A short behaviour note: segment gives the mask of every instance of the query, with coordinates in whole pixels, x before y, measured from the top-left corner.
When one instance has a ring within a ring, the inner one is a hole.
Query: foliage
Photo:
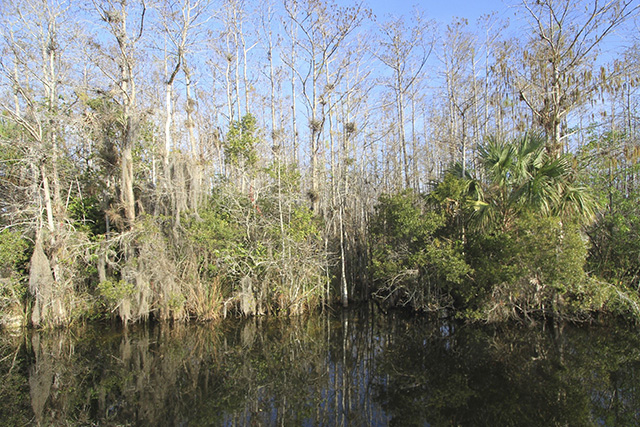
[[[310,238],[318,238],[320,235],[317,219],[308,207],[301,205],[294,205],[291,209],[285,229],[285,234],[295,243],[302,243],[306,241]]]
[[[200,220],[192,219],[185,227],[189,239],[194,243],[202,250],[210,251],[212,255],[218,258],[224,258],[233,257],[239,255],[242,250],[242,232],[235,218],[232,217],[230,213],[224,209],[224,201],[212,197],[209,206],[200,211]],[[215,272],[215,265],[211,265],[206,268],[211,272]]]
[[[232,123],[225,140],[224,152],[228,162],[236,166],[252,167],[257,162],[257,155],[255,149],[256,144],[260,140],[257,134],[257,122],[255,117],[251,114],[246,114],[240,121],[236,121]]]
[[[448,227],[448,233],[455,233],[458,228],[459,220],[468,215],[467,209],[466,198],[470,190],[466,187],[470,180],[461,178],[457,173],[445,173],[442,179],[428,195],[428,201],[432,206],[440,209],[444,215],[445,220]]]
[[[593,247],[590,252],[589,263],[590,270],[605,279],[624,286],[629,289],[637,290],[637,286],[640,281],[640,213],[638,209],[640,198],[636,192],[626,197],[614,196],[615,208],[605,211],[595,224],[589,228],[589,233]]]
[[[582,228],[594,218],[598,204],[588,188],[578,181],[573,161],[569,155],[549,156],[544,138],[530,134],[509,143],[491,138],[479,149],[479,170],[469,171],[463,178],[459,164],[453,167],[430,195],[430,200],[442,209],[448,219],[446,233],[451,236],[458,236],[464,241],[464,255],[473,272],[457,302],[459,309],[464,309],[468,317],[496,320],[511,318],[561,317],[579,320],[588,316],[591,312],[604,309],[604,295],[609,292],[588,278],[584,269],[589,244]]]
[[[191,279],[194,284],[191,292],[196,292],[198,297],[196,304],[202,307],[219,298],[227,299],[233,292],[235,283],[238,279],[239,273],[233,269],[234,263],[238,261],[244,252],[243,234],[238,224],[228,211],[224,209],[225,204],[217,197],[212,197],[206,208],[200,210],[200,220],[193,218],[184,224],[185,235],[191,249],[191,258],[196,267]],[[218,295],[213,294],[214,289]]]
[[[576,216],[588,221],[595,215],[596,205],[587,188],[576,184],[571,160],[569,156],[550,156],[546,150],[545,139],[535,134],[526,134],[522,137],[509,143],[502,140],[490,139],[478,150],[482,169],[479,175],[483,177],[476,185],[467,185],[474,192],[468,192],[468,203],[472,205],[474,212],[473,218],[484,228],[499,227],[507,231],[514,221],[523,210],[532,210],[543,215],[552,215],[569,217]]]
[[[97,143],[95,151],[88,153],[90,158],[97,162],[97,166],[101,169],[102,174],[110,175],[116,173],[116,168],[120,160],[119,155],[118,146],[123,137],[124,131],[122,109],[112,97],[107,95],[90,99],[86,93],[78,93],[78,97],[83,100],[88,109],[83,124],[83,129],[87,136]]]
[[[233,307],[245,300],[255,301],[258,312],[301,312],[313,306],[323,287],[317,287],[322,273],[318,238],[319,232],[317,221],[310,209],[292,200],[277,200],[277,192],[270,191],[257,201],[225,184],[217,189],[205,208],[200,211],[200,219],[194,218],[185,223],[185,233],[191,246],[192,258],[197,260],[197,275],[204,283],[197,286],[199,293],[206,292],[207,286],[214,286],[226,304]]]
[[[17,232],[5,229],[5,230],[0,231],[0,277],[8,277],[21,271],[26,266],[24,265],[28,258],[27,251],[28,245],[27,241]]]
[[[81,230],[90,232],[95,236],[106,233],[106,225],[104,213],[100,206],[100,202],[96,196],[81,197],[79,196],[71,199],[67,208],[67,212]]]
[[[625,135],[608,131],[603,135],[594,135],[592,141],[581,150],[579,160],[584,171],[582,179],[591,187],[595,195],[604,207],[593,224],[587,230],[592,244],[589,254],[588,269],[600,277],[615,284],[623,290],[632,290],[636,293],[640,277],[640,192],[637,182],[637,177],[640,172],[640,164],[636,150],[630,149]]]
[[[374,297],[392,305],[409,306],[417,310],[436,310],[450,305],[453,298],[460,295],[460,287],[470,270],[463,258],[460,244],[438,235],[438,231],[445,225],[445,219],[443,214],[428,210],[424,198],[409,190],[399,194],[381,196],[371,223],[372,253],[372,275],[376,283]]]
[[[105,313],[117,309],[121,319],[215,317],[228,308],[245,314],[300,313],[332,299],[329,280],[340,271],[342,297],[369,295],[372,277],[377,298],[424,311],[449,306],[479,312],[496,300],[517,301],[517,312],[561,313],[559,297],[566,299],[565,307],[604,307],[602,294],[636,297],[640,275],[640,243],[638,201],[637,70],[622,65],[637,64],[637,46],[598,72],[598,55],[604,38],[640,11],[631,1],[588,8],[586,2],[522,2],[521,11],[531,24],[525,36],[508,39],[498,16],[481,19],[484,37],[475,37],[462,17],[445,26],[442,76],[446,91],[423,83],[437,37],[425,37],[437,28],[417,14],[379,23],[365,46],[359,33],[374,17],[363,2],[344,8],[323,0],[286,2],[263,16],[261,31],[247,31],[246,21],[260,2],[222,2],[217,14],[213,2],[168,2],[149,15],[144,2],[90,2],[90,8],[22,0],[3,9],[0,43],[7,68],[0,76],[0,225],[41,243],[29,266],[34,309],[57,307],[57,325],[69,321],[97,300]],[[596,200],[607,205],[588,232],[592,242],[588,264],[596,279],[580,292],[560,272],[561,262],[570,262],[576,278],[583,268],[578,235],[596,216]],[[2,283],[10,301],[22,299],[23,268],[8,260]],[[461,158],[464,166],[454,166],[428,197],[407,192],[376,197],[437,179],[443,165]],[[609,129],[587,143],[584,162],[567,152],[584,143],[583,119],[592,120],[607,109],[596,129]],[[70,26],[80,16],[96,26],[89,37],[76,37]],[[227,40],[205,59],[198,48],[208,38]],[[153,46],[143,40],[165,40],[164,61],[157,61]],[[388,66],[396,78],[390,80],[361,70]],[[527,125],[546,133],[548,141],[533,132],[514,139]],[[214,73],[208,96],[197,79]],[[560,233],[540,243],[529,235]],[[532,291],[531,281],[540,281],[545,291]],[[159,93],[164,92],[164,108],[158,108]],[[577,172],[584,168],[589,174],[580,181]]]
[[[528,211],[517,219],[510,230],[485,234],[480,232],[469,237],[467,258],[474,270],[474,285],[475,297],[467,307],[466,315],[472,318],[496,321],[503,321],[507,319],[524,319],[530,322],[545,317],[576,321],[591,320],[595,313],[608,313],[633,319],[639,315],[640,301],[636,294],[588,276],[585,270],[589,242],[578,221],[554,216],[540,216]]]
[[[98,283],[96,288],[100,297],[105,301],[105,305],[113,309],[117,309],[120,304],[125,300],[132,297],[135,293],[135,289],[134,285],[125,281],[121,281],[113,282],[109,280]]]
[[[0,313],[7,313],[24,303],[27,292],[26,276],[25,272],[28,259],[28,250],[29,246],[24,238],[17,232],[6,230],[0,231]]]
[[[501,242],[491,248],[497,253],[491,253],[485,248],[491,261],[482,261],[491,273],[478,278],[482,289],[491,290],[491,295],[484,308],[486,317],[491,320],[503,320],[510,317],[532,319],[536,317],[570,317],[572,309],[582,309],[579,305],[575,304],[583,293],[582,288],[588,280],[583,268],[587,252],[586,242],[577,223],[567,222],[558,217],[552,216],[542,217],[533,213],[529,213],[517,219],[509,233],[501,235]]]

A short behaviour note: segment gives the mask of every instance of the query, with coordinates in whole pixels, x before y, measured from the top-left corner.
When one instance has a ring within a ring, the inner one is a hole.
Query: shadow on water
[[[405,318],[398,314],[375,315],[369,309],[344,311],[333,316],[314,316],[289,319],[235,319],[218,324],[138,326],[125,331],[98,324],[66,331],[32,332],[23,336],[2,335],[0,342],[0,419],[7,425],[164,425],[187,426],[212,425],[354,425],[512,426],[593,425],[628,426],[640,424],[640,400],[637,389],[640,360],[640,339],[635,331],[621,327],[496,328],[461,325],[446,320],[432,321],[421,318]]]

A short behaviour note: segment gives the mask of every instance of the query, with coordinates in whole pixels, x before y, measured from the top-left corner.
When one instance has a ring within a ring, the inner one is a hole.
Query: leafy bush
[[[28,259],[28,243],[19,233],[6,230],[0,231],[0,313],[7,314],[9,310],[18,307],[23,303],[27,293],[25,266]]]
[[[483,275],[477,276],[481,289],[492,291],[485,308],[485,315],[491,320],[503,320],[508,317],[529,318],[542,316],[563,317],[571,317],[581,310],[580,298],[584,295],[587,278],[584,268],[587,252],[587,240],[581,232],[577,222],[554,216],[541,216],[530,212],[518,218],[509,232],[501,235],[502,241],[494,241],[494,246],[484,246],[486,258],[480,261],[482,267],[474,265],[477,269],[483,271]]]
[[[320,284],[323,279],[318,220],[309,209],[287,196],[278,201],[278,191],[266,191],[257,201],[251,193],[247,195],[223,185],[210,199],[208,205],[200,211],[200,219],[185,220],[185,230],[192,253],[190,260],[196,260],[197,267],[196,280],[203,282],[193,286],[195,295],[202,299],[196,311],[202,311],[211,312],[212,300],[222,300],[222,306],[240,307],[243,301],[255,301],[250,311],[299,313],[315,306],[323,288]],[[209,289],[213,289],[219,295],[212,295]]]
[[[445,225],[445,215],[427,208],[424,198],[409,190],[395,195],[385,195],[381,196],[371,223],[372,251],[371,271],[375,282],[374,297],[392,305],[409,306],[417,310],[435,310],[452,305],[454,299],[459,298],[466,275],[470,273],[470,269],[464,260],[461,242],[456,242],[438,234]]]
[[[94,235],[104,234],[106,231],[106,225],[104,213],[100,206],[100,203],[97,197],[93,196],[87,197],[75,197],[70,200],[67,210],[68,214],[74,221],[77,227],[82,231],[86,231],[90,232]]]
[[[107,280],[99,283],[97,286],[98,293],[105,302],[108,307],[113,310],[123,301],[131,297],[135,294],[135,286],[131,283],[124,281],[113,281]]]
[[[238,121],[234,121],[226,136],[224,150],[227,161],[232,164],[238,166],[238,165],[248,167],[255,165],[257,161],[257,155],[255,147],[259,141],[257,122],[256,118],[251,114],[247,114]]]
[[[625,196],[614,190],[610,200],[612,204],[588,230],[592,243],[592,247],[589,256],[589,269],[604,279],[620,285],[629,289],[637,289],[640,277],[640,193],[634,191]]]
[[[186,236],[193,246],[198,258],[200,276],[207,281],[221,276],[233,276],[234,272],[231,265],[236,259],[244,254],[243,234],[237,221],[224,206],[229,205],[219,198],[212,198],[208,206],[200,211],[200,220],[192,219],[185,224]]]

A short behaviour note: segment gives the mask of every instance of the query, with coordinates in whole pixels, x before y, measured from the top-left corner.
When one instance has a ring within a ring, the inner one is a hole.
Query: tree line
[[[428,19],[428,12],[417,9],[409,16],[376,17],[363,1],[346,4],[322,0],[245,1],[225,0],[46,2],[23,0],[2,6],[0,80],[0,224],[1,310],[5,317],[39,326],[64,325],[85,319],[116,317],[126,323],[152,317],[159,320],[214,319],[231,313],[295,315],[329,305],[373,298],[385,307],[403,305],[419,311],[451,309],[469,318],[491,320],[555,316],[580,320],[605,311],[637,318],[640,244],[637,225],[637,118],[638,48],[632,32],[639,8],[629,0],[576,2],[566,0],[524,1],[514,4],[512,23],[496,12],[471,23],[461,17],[444,24]]]

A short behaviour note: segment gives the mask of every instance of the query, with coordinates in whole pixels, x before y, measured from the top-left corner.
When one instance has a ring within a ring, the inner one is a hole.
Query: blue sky
[[[427,18],[432,19],[444,24],[449,23],[453,17],[467,18],[471,25],[481,16],[495,11],[506,17],[510,14],[508,4],[513,4],[513,0],[413,0],[368,0],[366,2],[378,18],[383,18],[388,14],[399,16],[403,15],[408,16],[415,5],[419,6],[426,14]]]

